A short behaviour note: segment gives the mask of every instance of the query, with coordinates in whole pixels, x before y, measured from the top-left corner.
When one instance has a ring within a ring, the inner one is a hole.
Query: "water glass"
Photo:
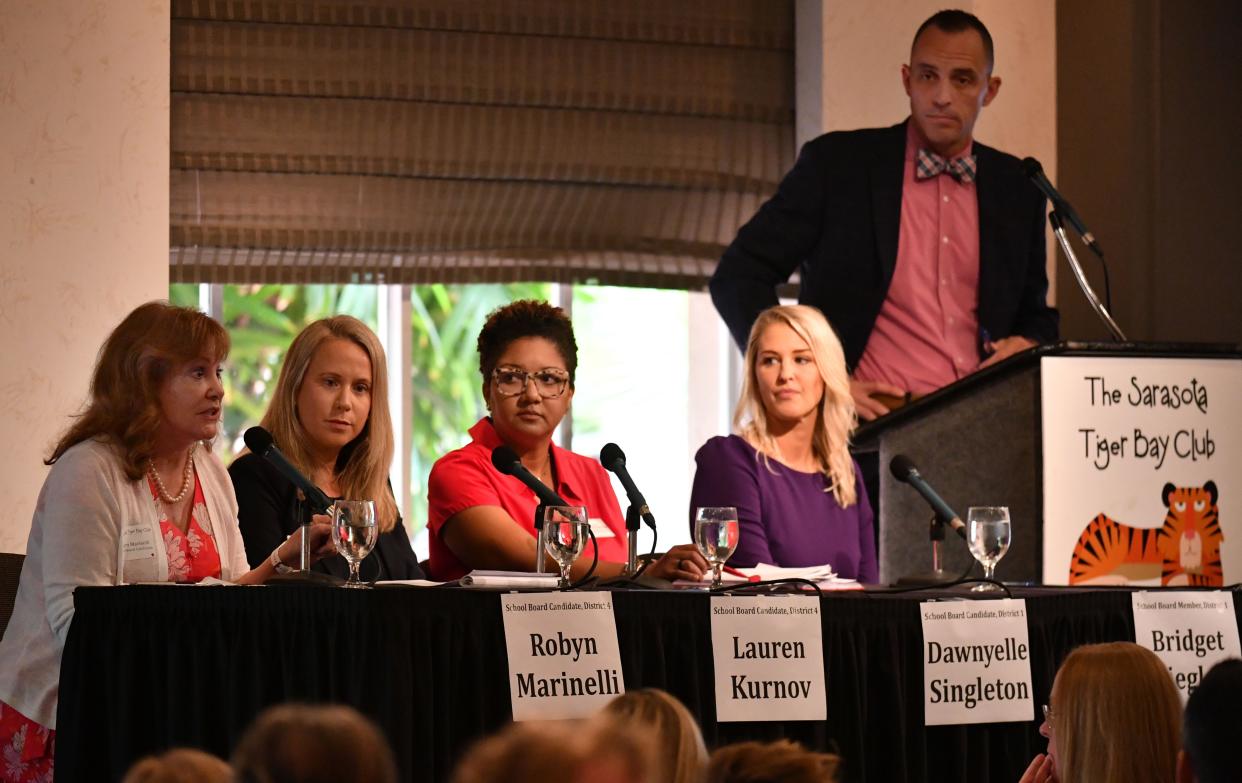
[[[556,561],[560,568],[560,579],[558,585],[562,590],[570,586],[570,567],[583,552],[589,536],[589,523],[586,508],[581,506],[547,506],[544,513],[545,548],[548,554]]]
[[[1011,525],[1009,509],[1003,506],[969,507],[967,518],[968,542],[971,553],[983,566],[985,579],[992,580],[996,565],[1009,549],[1011,538]],[[982,583],[973,588],[974,591],[1000,590],[997,585]]]
[[[370,553],[376,542],[377,535],[375,502],[368,500],[337,500],[332,508],[332,538],[337,550],[348,562],[350,570],[349,578],[344,586],[353,588],[366,587],[359,579],[359,567],[361,562]]]
[[[722,586],[721,570],[724,564],[737,547],[740,534],[736,507],[699,507],[696,512],[695,529],[694,533],[696,548],[713,567],[712,589]]]

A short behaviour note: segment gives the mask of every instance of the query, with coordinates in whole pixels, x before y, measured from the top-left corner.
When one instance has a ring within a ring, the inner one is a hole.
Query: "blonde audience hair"
[[[658,783],[654,738],[650,731],[621,722],[608,715],[601,715],[589,721],[537,722],[511,723],[494,735],[475,743],[461,759],[452,778],[452,783]]]
[[[147,459],[152,456],[165,416],[160,407],[159,392],[170,374],[179,366],[198,359],[220,362],[227,356],[230,346],[229,336],[221,325],[197,310],[174,306],[164,301],[153,301],[139,306],[125,317],[106,338],[98,354],[90,386],[90,400],[85,409],[60,438],[44,464],[53,465],[70,447],[92,438],[104,439],[116,448],[126,475],[131,480],[138,480],[145,472]]]
[[[707,753],[700,729],[695,719],[681,702],[663,690],[652,688],[628,691],[605,705],[604,712],[628,725],[648,728],[654,733],[661,782],[666,783],[698,783],[707,759]]]
[[[355,783],[396,783],[397,773],[392,753],[385,738],[374,724],[351,707],[341,705],[315,706],[300,704],[284,704],[271,707],[262,712],[248,728],[235,749],[232,761],[237,783],[335,783],[346,780]]]
[[[399,510],[386,482],[394,451],[394,438],[388,404],[386,356],[378,338],[363,322],[351,316],[341,315],[316,321],[304,328],[290,345],[281,368],[275,391],[260,424],[272,434],[275,443],[293,464],[305,473],[310,473],[311,460],[306,433],[298,417],[296,405],[297,397],[314,354],[324,343],[336,339],[350,340],[368,355],[372,370],[371,405],[368,420],[358,437],[342,450],[347,462],[338,465],[340,490],[346,498],[375,500],[379,532],[388,532],[395,526]]]
[[[726,746],[715,751],[711,756],[703,779],[704,783],[831,783],[835,780],[840,758],[832,754],[810,751],[798,743],[785,739],[768,743],[744,742]]]
[[[780,447],[769,431],[766,413],[756,379],[758,344],[765,330],[773,324],[785,324],[807,343],[825,386],[824,394],[819,406],[812,444],[813,452],[838,503],[845,508],[857,502],[856,484],[852,457],[849,452],[849,439],[857,425],[857,415],[850,389],[843,347],[821,312],[809,305],[773,306],[762,312],[751,329],[745,355],[745,372],[742,391],[735,410],[733,422],[735,431],[766,460],[781,459]]]
[[[215,756],[197,749],[179,748],[169,750],[158,756],[147,756],[132,765],[121,783],[230,783],[233,779],[232,769],[227,763]]]
[[[1181,701],[1166,667],[1154,653],[1130,641],[1080,646],[1070,653],[1058,670],[1050,699],[1051,729],[1056,745],[1057,778],[1064,783],[1110,783],[1115,780],[1130,783],[1168,783],[1174,779],[1181,732]]]

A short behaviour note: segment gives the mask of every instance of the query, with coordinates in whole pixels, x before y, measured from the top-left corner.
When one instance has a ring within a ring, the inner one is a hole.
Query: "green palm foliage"
[[[406,392],[412,395],[409,518],[405,521],[413,536],[426,525],[426,482],[431,466],[440,455],[467,442],[466,430],[484,414],[475,346],[476,335],[489,311],[517,298],[547,298],[550,286],[540,283],[474,285],[427,285],[411,287],[411,372]],[[302,328],[315,320],[337,314],[352,314],[376,330],[378,293],[374,285],[271,285],[229,285],[223,287],[223,323],[233,340],[225,380],[225,407],[219,453],[227,465],[243,447],[241,433],[261,420],[289,345]],[[198,307],[199,285],[175,284],[170,287],[170,301],[178,305]]]

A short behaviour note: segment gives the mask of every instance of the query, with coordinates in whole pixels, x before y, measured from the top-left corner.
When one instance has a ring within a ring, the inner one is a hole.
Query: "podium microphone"
[[[608,470],[617,475],[625,491],[630,504],[626,516],[626,525],[628,533],[626,574],[634,574],[637,569],[637,532],[640,527],[639,520],[645,523],[655,532],[656,528],[655,519],[649,508],[645,499],[628,472],[624,453],[618,445],[610,442],[603,447],[600,453],[600,462]]]
[[[890,470],[893,476],[902,482],[910,484],[924,499],[934,511],[938,520],[942,523],[948,524],[963,540],[967,540],[967,533],[964,524],[957,513],[948,506],[922,477],[910,458],[899,454],[890,461]]]
[[[513,449],[504,445],[495,448],[491,454],[492,465],[501,473],[515,477],[534,492],[540,501],[535,511],[534,526],[537,532],[534,572],[538,574],[545,573],[544,559],[543,555],[546,543],[546,532],[544,527],[543,510],[545,506],[566,506],[570,505],[522,465],[519,457]]]
[[[1079,234],[1083,240],[1099,257],[1103,257],[1102,251],[1092,232],[1088,230],[1083,222],[1071,205],[1055,188],[1047,178],[1040,163],[1032,157],[1028,157],[1022,160],[1021,165],[1023,172],[1032,182],[1051,202],[1055,211],[1064,217]]]
[[[270,463],[302,492],[308,504],[315,513],[328,514],[332,503],[324,493],[316,486],[287,459],[275,444],[272,436],[264,427],[257,426],[247,429],[243,436],[244,442],[249,450],[265,459]]]

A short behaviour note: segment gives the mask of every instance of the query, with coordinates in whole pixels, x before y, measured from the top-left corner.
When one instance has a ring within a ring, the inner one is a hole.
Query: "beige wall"
[[[1054,181],[1056,175],[1057,87],[1055,0],[967,0],[946,5],[942,0],[797,0],[798,46],[797,67],[798,145],[824,131],[893,125],[909,114],[909,104],[900,81],[900,66],[907,62],[914,32],[925,19],[944,7],[957,7],[977,15],[992,33],[996,57],[995,74],[1003,80],[997,99],[981,113],[974,136],[982,142],[1020,157],[1036,156]],[[1049,238],[1050,279],[1054,279],[1052,242]]]
[[[47,470],[40,462],[51,442],[85,398],[91,366],[103,336],[137,303],[167,295],[168,267],[169,0],[29,0],[0,0],[0,440],[4,453],[0,484],[0,551],[23,552],[37,495]]]

